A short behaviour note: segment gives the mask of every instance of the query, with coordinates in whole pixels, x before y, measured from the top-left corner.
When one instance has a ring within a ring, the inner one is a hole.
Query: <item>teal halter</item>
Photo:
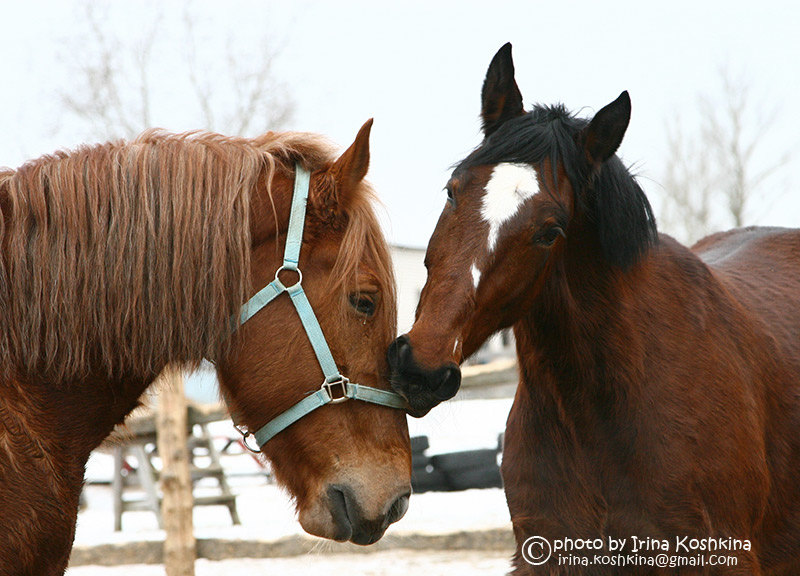
[[[306,415],[327,404],[337,404],[352,399],[405,410],[408,406],[404,398],[393,392],[353,383],[339,372],[316,316],[302,287],[302,272],[298,267],[310,180],[310,173],[298,164],[296,170],[292,203],[283,263],[276,272],[274,280],[249,299],[242,307],[237,325],[242,325],[282,293],[287,293],[296,309],[325,377],[320,389],[308,395],[302,400],[266,424],[252,435],[261,448],[273,437]],[[282,271],[292,271],[298,274],[297,283],[286,287],[278,277]],[[251,433],[236,426],[246,439]]]

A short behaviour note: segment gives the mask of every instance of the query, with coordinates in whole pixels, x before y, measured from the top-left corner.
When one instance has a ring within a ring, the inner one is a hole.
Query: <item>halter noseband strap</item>
[[[406,409],[408,405],[403,397],[393,392],[352,383],[340,373],[312,307],[302,287],[302,271],[298,268],[310,180],[310,173],[298,164],[296,170],[294,189],[283,263],[275,273],[275,279],[249,299],[242,307],[238,321],[239,327],[282,293],[287,292],[297,311],[325,377],[321,388],[273,419],[253,434],[260,447],[295,422],[315,410],[327,404],[335,404],[354,399],[399,409]],[[278,277],[282,271],[292,271],[298,274],[298,281],[287,288]],[[245,438],[251,433],[243,432]]]

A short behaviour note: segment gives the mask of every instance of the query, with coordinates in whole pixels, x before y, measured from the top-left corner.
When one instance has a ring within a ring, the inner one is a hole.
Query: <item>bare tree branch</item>
[[[709,154],[708,150],[687,139],[683,133],[680,119],[675,119],[675,123],[667,128],[669,152],[669,156],[664,177],[664,185],[670,196],[665,199],[661,217],[662,225],[684,239],[691,241],[704,235],[712,226],[711,199],[712,193],[717,184],[710,169]]]
[[[150,112],[151,102],[151,95],[149,85],[149,71],[153,47],[157,37],[161,20],[161,10],[159,9],[147,33],[143,39],[141,47],[136,54],[136,59],[139,75],[139,88],[141,111],[141,124],[145,127],[151,126],[151,116]]]
[[[136,43],[115,36],[106,11],[114,9],[115,4],[99,4],[87,1],[84,6],[88,31],[88,46],[82,50],[80,64],[74,64],[83,91],[61,93],[63,107],[74,117],[88,124],[101,137],[132,137],[153,124],[154,119],[165,105],[186,102],[180,109],[181,114],[191,113],[195,105],[199,117],[194,126],[236,134],[244,134],[254,128],[264,131],[281,128],[293,113],[294,105],[286,90],[275,78],[273,63],[277,56],[264,37],[260,53],[253,55],[237,48],[233,34],[227,36],[226,50],[200,50],[207,47],[199,42],[198,24],[194,15],[198,12],[189,5],[181,12],[185,40],[179,44],[185,66],[172,67],[183,73],[169,78],[157,77],[165,51],[158,48],[162,35],[163,8],[160,3]],[[171,86],[178,84],[179,88],[164,92],[165,81]],[[220,82],[221,77],[229,77],[229,82]],[[98,6],[106,8],[102,13]]]
[[[724,205],[724,225],[740,227],[748,222],[753,198],[764,182],[785,167],[789,159],[788,153],[778,157],[765,167],[756,168],[757,158],[778,116],[774,108],[765,116],[763,106],[754,106],[751,85],[735,77],[724,67],[720,72],[721,94],[715,99],[705,96],[699,98],[700,125],[696,135],[684,135],[679,125],[668,136],[669,155],[664,175],[664,180],[667,193],[664,203],[664,214],[661,219],[669,229],[684,240],[692,242],[713,230],[711,214],[713,206]]]
[[[211,102],[211,92],[208,84],[203,84],[198,73],[198,62],[194,14],[188,4],[184,11],[183,18],[187,41],[186,48],[186,57],[190,82],[193,88],[204,119],[206,129],[211,130],[215,129],[215,118]]]

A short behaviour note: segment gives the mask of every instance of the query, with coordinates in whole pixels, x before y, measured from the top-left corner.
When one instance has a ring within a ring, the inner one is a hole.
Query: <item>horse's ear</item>
[[[334,163],[330,171],[334,180],[337,203],[346,202],[348,195],[353,193],[367,174],[370,159],[369,140],[373,119],[369,119],[360,129],[354,141]]]
[[[595,115],[583,132],[583,142],[587,160],[596,167],[609,159],[619,148],[629,123],[631,111],[631,101],[627,91],[623,91],[617,99],[604,107]]]
[[[484,136],[487,137],[506,121],[524,113],[522,100],[522,96],[514,78],[515,71],[512,56],[512,47],[510,43],[506,43],[494,56],[488,68],[482,89],[482,107],[481,114]]]
[[[615,153],[621,143],[630,120],[631,104],[629,95],[626,90],[613,102],[602,108],[579,134],[586,158],[594,173],[594,181],[591,186],[591,192],[586,200],[592,213],[591,219],[596,225],[600,244],[607,262],[626,270],[638,261],[658,240],[657,228],[650,204],[643,190],[629,173]]]

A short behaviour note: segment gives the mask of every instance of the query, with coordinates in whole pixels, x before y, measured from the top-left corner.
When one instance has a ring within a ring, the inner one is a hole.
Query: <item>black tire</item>
[[[429,440],[427,436],[417,436],[415,437],[411,437],[410,440],[411,450],[412,454],[420,454],[429,448]]]
[[[423,470],[428,467],[431,463],[429,457],[422,453],[412,453],[412,470],[422,469]]]
[[[488,488],[502,488],[502,479],[499,468],[495,465],[485,467],[459,471],[451,471],[446,473],[448,484],[455,490],[479,489]]]
[[[483,449],[481,450],[475,450],[449,453],[436,455],[431,457],[431,463],[435,468],[444,472],[458,472],[491,467],[497,468],[497,454],[495,449]]]
[[[412,476],[411,480],[413,493],[422,493],[432,491],[450,491],[451,489],[446,475],[442,472],[429,467],[429,469],[421,469],[412,471]]]

